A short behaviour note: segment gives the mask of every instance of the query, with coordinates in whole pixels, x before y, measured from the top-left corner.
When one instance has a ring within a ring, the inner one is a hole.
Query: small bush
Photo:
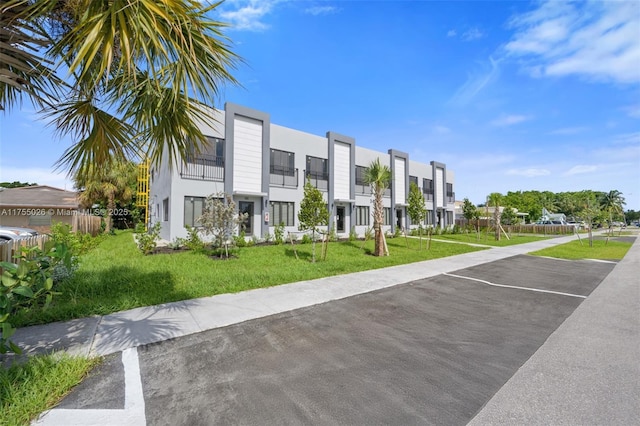
[[[312,239],[310,235],[306,234],[303,234],[301,241],[301,244],[308,244],[312,243]]]
[[[273,237],[268,231],[264,236],[264,242],[267,243],[271,243],[273,239]]]
[[[240,231],[239,235],[233,237],[235,244],[238,247],[245,247],[247,246],[247,242],[245,238],[246,235],[244,230]]]
[[[284,230],[285,226],[283,222],[282,222],[274,227],[274,244],[279,245],[283,244],[284,240]]]
[[[155,250],[159,237],[161,226],[159,222],[158,222],[147,232],[136,233],[136,241],[138,249],[145,255],[150,254]]]
[[[331,227],[330,229],[328,239],[329,237],[329,241],[333,242],[337,242],[338,240],[336,231],[334,227]]]
[[[353,241],[357,240],[358,237],[355,228],[355,226],[353,226],[350,231],[348,239],[350,240],[348,241]]]
[[[182,238],[176,237],[173,241],[168,244],[168,247],[172,249],[173,250],[179,250],[186,245],[186,240]]]
[[[185,241],[186,248],[195,252],[203,252],[205,248],[205,244],[202,240],[199,234],[199,228],[193,227],[186,225],[185,227],[187,231],[188,235]]]

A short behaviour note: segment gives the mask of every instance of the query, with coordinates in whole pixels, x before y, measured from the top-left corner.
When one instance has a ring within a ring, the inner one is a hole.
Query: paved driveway
[[[131,390],[131,364],[121,363],[119,355],[109,356],[102,367],[64,400],[60,407],[70,409],[70,415],[92,409],[139,407],[133,399],[139,398],[149,425],[275,424],[466,424],[592,291],[613,268],[614,264],[589,261],[564,261],[526,256],[510,258],[378,291],[138,348],[133,371],[141,377],[139,391]]]

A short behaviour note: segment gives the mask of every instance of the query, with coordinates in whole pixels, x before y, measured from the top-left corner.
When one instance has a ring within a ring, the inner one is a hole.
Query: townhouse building
[[[377,158],[392,170],[392,181],[384,196],[385,216],[384,229],[393,232],[399,227],[405,229],[416,227],[407,215],[407,202],[410,183],[415,182],[424,193],[427,212],[422,225],[445,227],[454,224],[454,174],[442,163],[433,160],[428,164],[411,160],[407,153],[392,149],[385,153],[357,146],[355,138],[330,131],[324,137],[273,124],[268,113],[227,102],[222,110],[214,110],[215,121],[198,124],[210,143],[206,152],[188,157],[184,163],[171,164],[165,159],[159,166],[150,168],[150,223],[161,222],[161,238],[168,240],[187,235],[185,225],[197,226],[207,196],[223,192],[232,196],[240,212],[249,214],[244,228],[246,237],[262,238],[268,233],[273,234],[274,226],[283,223],[286,231],[297,231],[299,223],[297,216],[306,179],[323,192],[330,215],[329,223],[340,237],[347,237],[352,230],[361,236],[373,224],[372,215],[373,209],[371,189],[364,181],[365,168]]]

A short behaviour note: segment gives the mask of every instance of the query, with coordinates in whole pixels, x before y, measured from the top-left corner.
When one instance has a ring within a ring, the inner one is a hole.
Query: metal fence
[[[181,165],[180,177],[188,179],[196,179],[208,181],[224,181],[224,158],[218,156],[200,155],[200,156],[188,158],[186,163]]]

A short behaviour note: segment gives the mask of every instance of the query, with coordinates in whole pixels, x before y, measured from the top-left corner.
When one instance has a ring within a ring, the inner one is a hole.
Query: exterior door
[[[401,230],[405,228],[404,227],[402,224],[402,211],[401,209],[397,209],[396,212],[397,222],[396,224],[398,228],[399,229]]]
[[[244,221],[243,226],[240,230],[244,229],[245,235],[249,236],[253,235],[253,226],[254,202],[240,201],[238,205],[239,207],[239,212],[248,214],[248,218]]]
[[[337,231],[338,233],[343,232],[345,232],[345,207],[343,206],[338,206],[336,209],[336,223]]]

